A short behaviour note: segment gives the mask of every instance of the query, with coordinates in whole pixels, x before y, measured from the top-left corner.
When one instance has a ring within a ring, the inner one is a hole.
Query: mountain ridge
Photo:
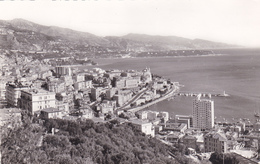
[[[54,52],[71,54],[75,53],[82,54],[92,54],[94,57],[97,52],[130,51],[134,52],[157,51],[163,51],[187,49],[200,49],[223,48],[238,47],[238,46],[204,40],[202,39],[191,39],[175,36],[162,36],[158,35],[136,34],[132,33],[122,36],[108,36],[102,37],[93,34],[55,26],[48,26],[42,25],[19,18],[11,20],[0,20],[0,49],[9,50],[34,51],[42,51],[50,53]]]

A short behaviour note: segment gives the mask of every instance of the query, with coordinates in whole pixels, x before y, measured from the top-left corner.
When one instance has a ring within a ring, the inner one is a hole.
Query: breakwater
[[[226,97],[231,96],[227,94],[226,95],[225,90],[223,93],[217,92],[198,92],[186,91],[182,91],[178,93],[178,95],[183,96],[196,96],[200,95],[204,97],[206,97],[206,96],[210,98],[211,98],[211,96]]]

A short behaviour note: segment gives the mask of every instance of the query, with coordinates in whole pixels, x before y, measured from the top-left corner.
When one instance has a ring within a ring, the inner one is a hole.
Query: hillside
[[[113,52],[134,52],[161,51],[193,49],[229,48],[237,46],[197,39],[193,40],[174,36],[155,36],[140,34],[130,34],[123,36],[114,36],[100,37],[90,33],[77,31],[70,29],[52,26],[45,26],[21,19],[15,19],[10,21],[0,20],[0,49],[5,50],[31,51],[36,52],[42,52],[50,54],[52,53],[67,54],[71,55],[80,54],[93,57],[99,54],[113,55]]]

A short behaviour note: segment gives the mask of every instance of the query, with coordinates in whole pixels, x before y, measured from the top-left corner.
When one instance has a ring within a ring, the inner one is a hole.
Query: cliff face
[[[110,36],[104,37],[100,37],[89,33],[76,31],[69,29],[51,26],[45,26],[41,25],[21,19],[15,19],[10,21],[6,21],[0,20],[0,48],[10,50],[35,51],[40,51],[51,52],[55,51],[68,53],[71,52],[86,52],[109,51],[123,51],[127,50],[134,51],[157,51],[179,49],[189,49],[212,48],[227,48],[233,46],[228,44],[218,43],[212,42],[198,39],[192,40],[184,38],[172,36],[155,36],[136,34],[129,34],[124,36],[118,37]]]

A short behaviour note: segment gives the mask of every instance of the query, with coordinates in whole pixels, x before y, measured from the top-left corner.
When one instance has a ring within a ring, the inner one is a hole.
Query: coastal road
[[[131,99],[133,100],[131,100],[125,104],[121,107],[120,107],[116,110],[122,110],[129,105],[130,105],[142,96],[148,89],[147,87],[146,89],[134,96],[135,97]]]
[[[167,93],[163,96],[157,99],[156,99],[149,103],[145,104],[141,106],[136,107],[127,109],[127,111],[134,112],[136,112],[143,109],[148,107],[159,102],[167,99],[172,96],[172,94],[176,92],[177,90],[178,92],[179,87],[175,85],[173,86],[174,88],[172,89]]]

